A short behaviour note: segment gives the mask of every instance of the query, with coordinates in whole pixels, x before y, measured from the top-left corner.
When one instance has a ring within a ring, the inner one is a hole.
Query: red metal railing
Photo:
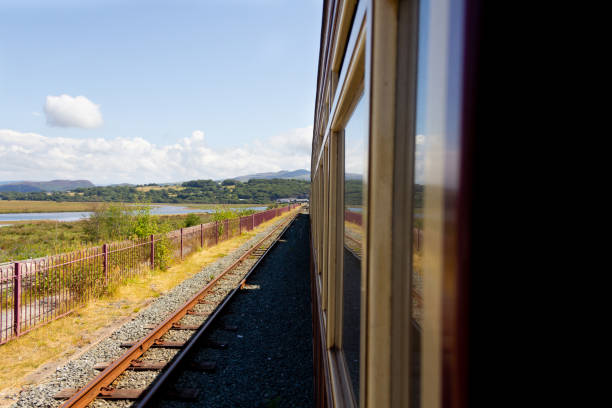
[[[345,221],[359,225],[362,225],[362,215],[360,212],[356,212],[348,210],[345,210]]]
[[[140,240],[115,242],[58,255],[54,255],[44,258],[14,262],[0,265],[0,345],[38,327],[72,312],[89,300],[101,295],[111,286],[123,283],[128,279],[139,275],[155,266],[156,254],[164,236],[151,236]],[[198,225],[173,231],[164,235],[171,248],[171,263],[176,261],[201,248],[206,248],[251,230],[261,224],[298,207],[297,203],[285,207],[273,209],[238,218]]]

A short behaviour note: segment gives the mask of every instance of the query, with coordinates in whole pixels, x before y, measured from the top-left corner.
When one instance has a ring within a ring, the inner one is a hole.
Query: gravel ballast
[[[109,337],[103,340],[79,357],[56,369],[55,373],[51,375],[37,385],[23,390],[20,394],[17,402],[11,407],[58,407],[63,401],[52,398],[56,393],[67,388],[80,388],[100,372],[92,368],[98,363],[111,361],[120,356],[127,349],[119,347],[122,342],[137,341],[149,332],[149,327],[157,325],[199,291],[210,281],[211,274],[216,276],[235,261],[286,218],[278,220],[243,244],[236,250],[215,262],[205,267],[201,271],[158,298],[153,303],[116,331]],[[165,354],[175,355],[176,350],[159,350],[160,360],[167,360]],[[132,402],[125,401],[124,406],[129,406]]]
[[[174,384],[175,388],[195,388],[200,390],[199,402],[162,401],[161,407],[309,407],[313,406],[313,370],[308,231],[308,216],[300,215],[247,281],[246,288],[237,293],[220,317],[221,322],[237,326],[237,331],[222,330],[218,321],[208,338],[227,343],[227,349],[200,348],[189,357],[197,361],[216,361],[217,369],[212,373],[185,371],[180,374]]]

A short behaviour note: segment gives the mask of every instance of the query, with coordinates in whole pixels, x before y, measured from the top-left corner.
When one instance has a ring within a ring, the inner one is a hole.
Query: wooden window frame
[[[355,407],[359,405],[351,391],[352,387],[350,377],[342,348],[342,310],[343,306],[342,277],[344,226],[344,128],[351,117],[357,104],[364,94],[365,82],[366,16],[366,2],[360,2],[348,43],[342,70],[337,77],[339,91],[334,97],[323,143],[329,143],[329,150],[322,149],[319,153],[317,163],[328,161],[330,164],[328,173],[330,177],[329,190],[329,209],[325,224],[330,225],[328,247],[328,283],[323,297],[335,300],[326,304],[327,312],[326,340],[330,367],[330,376],[334,406]],[[364,232],[362,267],[362,276],[367,265],[366,258],[367,233]],[[360,371],[363,372],[363,346],[361,346]],[[365,292],[362,285],[361,298],[362,306]],[[367,215],[364,211],[364,228],[367,224]],[[364,200],[367,200],[367,191],[364,191]],[[363,329],[363,308],[361,325]],[[362,386],[360,380],[360,395]]]
[[[393,198],[392,245],[392,281],[391,350],[391,405],[395,407],[408,406],[413,399],[412,393],[412,345],[413,341],[411,333],[412,313],[412,284],[413,268],[412,264],[413,236],[412,232],[413,226],[414,160],[414,149],[416,133],[416,103],[418,44],[418,1],[405,0],[398,3],[397,66],[395,100],[396,111],[402,112],[395,116]]]
[[[327,307],[328,301],[327,290],[330,271],[328,267],[328,254],[330,229],[328,220],[330,212],[329,193],[329,138],[327,138],[323,149],[324,154],[322,164],[322,174],[321,174],[323,189],[322,188],[323,211],[322,221],[323,237],[323,250],[321,255],[323,268],[321,294],[322,292],[322,309],[327,312]],[[328,322],[330,320],[328,316]]]
[[[338,224],[345,216],[339,212],[343,207],[343,130],[354,109],[355,96],[363,91],[368,104],[368,156],[367,180],[377,180],[363,192],[368,206],[364,214],[364,234],[361,313],[360,407],[392,406],[405,408],[410,402],[410,302],[412,266],[411,262],[412,236],[413,150],[416,95],[415,55],[418,38],[417,0],[359,1],[356,6],[354,24],[350,27],[350,7],[356,0],[345,0],[340,2],[330,1],[325,9],[317,94],[315,137],[312,165],[316,203],[314,217],[316,226],[317,262],[319,274],[325,270],[327,281],[322,292],[322,275],[317,275],[317,288],[321,301],[335,299],[323,315],[327,347],[332,399],[335,406],[353,406],[358,405],[346,391],[350,389],[343,353],[337,351],[342,347],[342,296],[337,294],[342,286],[341,229]],[[426,225],[424,252],[435,254],[425,259],[424,320],[422,343],[421,406],[442,407],[443,381],[449,381],[446,365],[459,347],[442,338],[443,330],[457,329],[456,316],[448,309],[458,305],[458,299],[446,296],[457,278],[453,263],[439,255],[449,239],[456,239],[441,230],[445,225]],[[448,36],[448,0],[435,9],[440,18],[431,27],[429,48],[436,49],[435,38],[441,44],[456,36]],[[440,218],[446,192],[439,191],[429,196],[424,215],[425,220]],[[441,61],[433,61],[432,66],[444,68]],[[359,49],[363,51],[364,59],[356,58]],[[439,88],[445,85],[443,80],[437,83]],[[459,368],[449,374],[457,376]],[[326,233],[322,225],[331,227]],[[447,346],[446,356],[441,352]],[[329,205],[325,212],[325,199]]]

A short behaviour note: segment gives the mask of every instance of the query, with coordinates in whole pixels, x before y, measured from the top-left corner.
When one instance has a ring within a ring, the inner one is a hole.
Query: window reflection
[[[344,249],[343,268],[343,307],[342,344],[355,398],[359,401],[360,318],[361,302],[360,290],[361,286],[361,261],[363,250],[365,204],[364,195],[366,179],[367,115],[364,99],[362,96],[345,128],[344,143]]]
[[[411,284],[412,288],[411,299],[412,312],[411,317],[411,344],[412,348],[411,359],[411,407],[421,407],[421,380],[422,366],[421,362],[422,350],[421,346],[423,319],[423,281],[425,277],[423,267],[423,237],[424,206],[426,198],[425,193],[425,167],[427,151],[427,130],[425,126],[427,90],[428,86],[427,79],[427,73],[428,65],[427,61],[429,21],[429,0],[421,0],[419,4],[419,20],[418,43],[417,70],[416,121],[414,173],[413,188],[413,211],[412,218],[413,236]]]

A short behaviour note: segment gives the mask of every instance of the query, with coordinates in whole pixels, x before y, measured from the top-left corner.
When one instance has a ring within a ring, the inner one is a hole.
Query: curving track
[[[128,349],[120,358],[112,362],[98,364],[97,368],[102,369],[101,373],[80,390],[66,389],[55,395],[59,399],[69,398],[62,407],[108,406],[131,406],[136,399],[144,406],[150,403],[155,395],[163,389],[164,395],[179,399],[197,399],[197,392],[187,388],[171,390],[164,389],[164,383],[184,361],[184,357],[197,342],[202,339],[207,328],[229,300],[245,282],[246,276],[253,270],[290,224],[295,216],[282,223],[180,308],[175,313],[151,330],[148,335],[136,342],[124,344]],[[210,371],[215,369],[215,362],[210,361],[189,367],[195,370]],[[225,344],[208,341],[208,347],[224,348]],[[234,327],[227,326],[225,330],[234,330]]]

